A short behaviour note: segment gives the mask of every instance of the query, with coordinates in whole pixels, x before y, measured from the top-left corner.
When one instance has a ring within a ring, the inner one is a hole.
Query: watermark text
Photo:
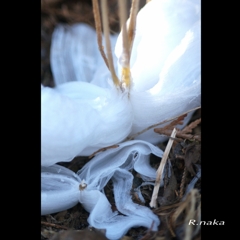
[[[190,225],[225,225],[225,221],[217,221],[215,218],[214,221],[204,221],[196,222],[198,221],[194,219],[190,219],[189,224]]]

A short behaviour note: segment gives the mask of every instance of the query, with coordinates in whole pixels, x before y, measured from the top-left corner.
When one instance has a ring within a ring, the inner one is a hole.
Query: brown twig
[[[139,135],[151,129],[152,128],[156,127],[163,124],[171,121],[178,118],[178,117],[188,113],[196,110],[201,108],[202,107],[197,107],[195,108],[190,110],[178,116],[168,119],[156,124],[154,124],[148,127],[141,131],[136,133],[137,134],[134,134],[126,139],[127,140],[131,140],[138,136]]]
[[[126,25],[127,18],[126,11],[126,1],[124,0],[118,0],[119,8],[119,14],[122,34],[123,50],[123,57],[122,62],[124,67],[127,66],[125,67],[129,66],[129,46],[128,35]]]
[[[176,136],[179,138],[187,139],[192,140],[196,140],[201,141],[201,136],[199,135],[185,134],[184,134],[180,132],[182,131],[178,132]]]
[[[181,129],[181,133],[184,133],[182,134],[187,133],[191,133],[193,128],[197,127],[197,125],[201,123],[201,118],[198,119],[194,121],[188,125],[182,130]]]
[[[109,66],[107,58],[105,53],[104,50],[102,43],[102,29],[101,25],[100,12],[99,7],[98,0],[92,0],[93,7],[93,11],[95,23],[95,25],[97,36],[97,41],[99,50],[103,58],[105,63],[109,70]]]
[[[68,230],[68,228],[63,226],[52,223],[48,223],[48,222],[41,221],[41,224],[47,226],[56,228],[60,228],[63,229]]]
[[[188,115],[186,114],[180,116],[179,117],[171,122],[167,125],[161,128],[154,128],[154,132],[155,132],[162,135],[170,136],[174,127],[175,128],[177,129],[177,131],[176,137],[178,137],[178,132],[179,134],[180,130],[175,127],[178,125],[182,125],[183,123],[184,118]]]
[[[150,206],[156,208],[157,206],[157,198],[160,185],[161,177],[165,166],[167,161],[170,150],[172,146],[174,140],[170,139],[169,140],[165,150],[159,167],[157,170],[157,175],[153,192],[150,204]],[[176,134],[176,129],[174,128],[172,132],[171,137],[174,138]]]
[[[176,136],[178,138],[193,140],[201,141],[201,135],[195,134],[196,135],[190,134],[195,127],[201,122],[201,118],[199,119],[198,119],[188,125],[182,130],[180,130],[178,129]],[[157,133],[162,134],[169,136],[171,128],[173,128],[174,124],[179,124],[181,123],[173,122],[166,126],[162,128],[156,128],[153,130]]]
[[[110,145],[112,146],[105,147],[100,149],[96,151],[92,154],[89,156],[89,159],[93,158],[97,153],[108,150],[108,149],[115,148],[119,147],[119,145]]]
[[[136,19],[139,7],[139,0],[134,0],[132,1],[132,5],[131,7],[129,20],[128,31],[129,48],[129,62],[131,57],[132,46],[134,41],[136,29]]]
[[[122,73],[121,77],[122,87],[125,88],[125,87],[130,88],[131,75],[130,70],[130,61],[129,42],[128,35],[126,25],[127,18],[126,13],[126,4],[125,0],[118,0],[119,7],[119,11],[120,23],[122,28],[121,33],[122,31],[122,42],[123,46],[122,47],[122,53],[120,61],[121,63],[122,69]]]
[[[168,228],[172,237],[176,237],[176,235],[171,224],[170,225],[170,221],[168,219],[171,218],[174,213],[175,212],[171,212],[171,214],[168,218],[167,216],[167,221],[166,220],[167,226]]]
[[[174,140],[179,141],[180,141],[182,140],[178,138],[187,139],[191,140],[192,139],[200,141],[201,139],[200,135],[184,134],[180,131],[182,130],[177,129],[177,132],[176,137],[178,137]],[[157,129],[156,132],[154,128],[154,132],[158,133],[162,135],[170,136],[172,130],[170,129]]]
[[[185,227],[184,231],[185,233],[184,240],[190,240],[192,236],[192,226],[188,224],[190,219],[196,219],[196,215],[200,213],[197,212],[200,211],[200,208],[197,208],[197,210],[195,210],[200,201],[200,195],[197,189],[192,189],[188,194],[185,200],[180,202],[181,203],[175,211],[171,214],[169,222],[169,228],[174,229],[175,229],[177,224],[180,225],[183,224],[183,227]],[[181,219],[183,219],[179,217],[182,216],[185,212],[184,220],[180,220]],[[177,222],[177,220],[179,220],[178,223]]]
[[[185,227],[185,233],[184,240],[191,240],[193,236],[193,229],[191,225],[189,224],[189,220],[192,219],[196,219],[196,216],[200,210],[200,208],[195,209],[198,204],[198,200],[199,194],[198,190],[194,189],[190,192],[190,198],[191,196],[189,203],[186,208],[186,212],[187,216],[186,215],[184,223]]]
[[[180,116],[179,117],[171,122],[167,125],[161,128],[156,128],[155,127],[154,132],[161,134],[163,134],[167,135],[166,132],[168,133],[170,130],[172,133],[173,128],[177,126],[175,125],[182,125],[183,123],[184,118],[188,115],[186,114]]]
[[[181,199],[183,195],[184,185],[185,185],[186,177],[187,170],[186,166],[185,166],[183,174],[181,181],[180,188],[180,193],[179,198]]]

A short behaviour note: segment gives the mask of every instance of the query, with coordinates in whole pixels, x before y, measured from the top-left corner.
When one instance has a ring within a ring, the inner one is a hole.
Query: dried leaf
[[[191,140],[196,140],[201,141],[201,136],[199,135],[195,135],[182,133],[182,131],[178,131],[180,132],[177,132],[176,136],[179,138]]]
[[[197,127],[197,125],[201,123],[201,118],[198,119],[188,125],[182,130],[181,131],[182,134],[187,133],[191,133],[193,128]]]
[[[161,128],[154,128],[154,132],[165,135],[170,136],[174,127],[177,125],[182,125],[183,123],[184,118],[188,115],[186,114],[180,116],[179,117],[171,122],[167,125]]]
[[[199,119],[198,119],[188,125],[182,130],[177,129],[176,138],[176,140],[182,139],[196,140],[201,141],[201,137],[200,135],[196,135],[190,134],[195,127],[201,122],[201,118]],[[172,131],[173,127],[177,125],[183,124],[183,120],[186,116],[188,114],[184,114],[173,121],[169,124],[164,127],[160,128],[155,128],[154,130],[155,132],[163,135],[170,136]]]

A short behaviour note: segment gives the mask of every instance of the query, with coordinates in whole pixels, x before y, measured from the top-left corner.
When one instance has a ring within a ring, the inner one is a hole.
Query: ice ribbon
[[[56,86],[66,82],[75,81],[88,82],[101,87],[109,88],[109,84],[111,75],[99,51],[97,44],[97,35],[94,29],[86,24],[82,23],[80,24],[75,24],[71,26],[61,24],[57,25],[53,32],[52,39],[50,59],[51,63],[51,69],[53,73],[54,81]],[[111,46],[113,52],[117,39],[118,35],[116,34],[110,36]],[[117,67],[117,60],[116,56],[112,56],[116,67]],[[103,46],[105,49],[105,43],[103,40]]]
[[[156,170],[151,167],[149,161],[150,153],[162,158],[163,153],[161,149],[149,143],[139,140],[120,143],[118,148],[110,149],[97,155],[80,170],[75,174],[70,170],[58,165],[54,165],[49,167],[42,167],[42,181],[41,206],[42,214],[48,214],[69,208],[77,204],[78,200],[90,214],[88,220],[89,224],[95,228],[106,229],[106,236],[110,239],[119,239],[132,227],[144,226],[150,228],[153,222],[153,230],[156,230],[160,222],[157,216],[148,208],[134,203],[131,199],[130,191],[133,183],[133,176],[130,171],[134,169],[143,176],[148,179],[154,180],[156,176]],[[103,189],[111,178],[114,188],[114,195],[116,207],[121,214],[112,211],[111,206],[104,193]],[[86,187],[79,191],[79,184]]]
[[[71,82],[62,84],[53,89],[48,87],[42,87],[41,93],[41,166],[50,166],[58,162],[70,161],[75,157],[79,155],[89,155],[101,148],[123,141],[128,135],[131,130],[133,116],[127,93],[119,93],[114,87],[110,89],[101,88],[93,84],[82,82]]]
[[[41,167],[41,214],[44,215],[65,210],[72,207],[78,203],[78,198],[79,190],[78,190],[81,179],[75,173],[68,169],[62,166],[58,165],[54,165],[49,167]]]
[[[137,15],[136,35],[133,45],[131,61],[132,87],[130,93],[134,117],[132,130],[130,135],[134,134],[152,125],[182,114],[187,111],[201,105],[200,101],[201,93],[201,84],[200,47],[201,43],[200,30],[200,0],[151,0]],[[159,137],[152,129],[140,135],[136,138],[156,143],[160,141]],[[115,48],[115,53],[118,59],[121,59],[122,49],[122,38],[120,33]],[[120,62],[117,70],[120,70]]]
[[[148,127],[149,126],[180,115],[189,110],[200,106],[201,90],[201,82],[200,47],[201,43],[200,30],[201,19],[200,18],[200,0],[152,0],[141,9],[137,16],[136,35],[133,44],[131,59],[131,66],[132,84],[131,84],[129,104],[132,108],[133,114],[132,127],[129,133],[130,136]],[[51,64],[56,85],[59,82],[78,80],[76,81],[88,81],[101,86],[108,87],[106,80],[110,75],[97,48],[96,34],[91,27],[81,24],[77,24],[71,27],[60,25],[56,28],[53,35],[51,51]],[[116,71],[121,75],[122,37],[120,33],[115,46],[115,54],[114,58]],[[156,133],[152,129],[134,138],[145,140],[155,144],[167,139]],[[116,34],[111,39],[112,47],[116,40]],[[92,78],[85,78],[89,71],[91,67],[91,74]],[[192,115],[190,113],[184,123],[186,124]],[[87,44],[83,35],[90,38]],[[85,67],[85,62],[91,63],[91,66]],[[91,51],[88,51],[90,43],[92,47]],[[62,48],[56,48],[59,44]],[[181,128],[185,125],[176,127]],[[78,76],[73,78],[72,75]]]

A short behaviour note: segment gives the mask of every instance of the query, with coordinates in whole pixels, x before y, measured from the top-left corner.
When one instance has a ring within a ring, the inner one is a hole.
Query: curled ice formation
[[[55,165],[48,167],[41,167],[41,214],[43,215],[57,212],[65,210],[72,207],[78,203],[78,197],[79,189],[78,191],[79,184],[81,180],[75,173],[68,169],[59,165]]]
[[[70,161],[75,157],[79,155],[89,155],[101,148],[123,141],[128,135],[131,130],[132,122],[132,112],[127,93],[118,92],[116,88],[109,89],[101,88],[92,84],[84,82],[68,82],[53,89],[48,87],[41,88],[41,166],[50,166],[58,162]]]
[[[200,0],[152,0],[140,10],[137,16],[136,34],[133,45],[131,59],[132,88],[130,92],[134,118],[132,130],[130,135],[134,134],[152,125],[182,114],[187,111],[201,105],[201,59],[201,43],[200,30],[201,26],[200,11]],[[135,138],[149,141],[155,144],[161,140],[157,134],[151,129]],[[121,59],[122,49],[122,38],[120,33],[116,45],[115,52],[118,59]],[[120,62],[118,66],[118,71],[122,71]],[[190,118],[190,114],[184,123]]]
[[[153,230],[156,230],[160,222],[157,216],[147,207],[136,204],[132,201],[130,192],[132,188],[133,180],[133,176],[131,170],[137,171],[144,179],[153,180],[156,178],[156,170],[151,167],[149,161],[150,153],[162,158],[163,153],[161,149],[149,143],[137,140],[120,143],[118,148],[113,148],[98,154],[81,169],[75,174],[70,170],[58,165],[54,165],[49,167],[42,167],[41,179],[42,183],[42,200],[41,202],[42,214],[48,214],[67,209],[75,205],[79,201],[90,214],[88,220],[89,224],[94,227],[100,229],[106,229],[106,236],[110,239],[119,239],[132,227],[144,226],[150,228],[153,222]],[[115,204],[118,211],[112,211],[110,204],[104,193],[104,188],[111,178],[113,183]]]
[[[130,136],[152,125],[180,115],[188,111],[201,105],[201,60],[200,47],[201,43],[200,30],[201,21],[200,16],[200,0],[152,0],[141,9],[137,15],[136,34],[133,44],[132,52],[130,62],[132,81],[129,96],[129,103],[133,111],[132,127],[129,133]],[[55,81],[58,86],[59,82],[79,81],[87,81],[102,87],[109,87],[108,83],[111,79],[110,73],[106,67],[97,46],[96,34],[92,28],[84,24],[76,24],[71,27],[69,26],[59,25],[55,30],[53,35],[51,51],[51,64]],[[122,41],[122,35],[121,32],[116,41],[116,36],[111,36],[111,45],[113,49],[116,42],[115,49],[114,64],[120,79],[122,67],[120,61],[123,52]],[[148,141],[154,144],[166,140],[166,138],[161,136],[151,129],[135,138]],[[176,126],[182,128],[189,120],[192,114],[188,114],[183,126]],[[84,36],[89,38],[86,44]],[[93,47],[89,50],[89,44]],[[123,121],[120,117],[118,122]]]
[[[56,86],[71,81],[75,81],[88,82],[101,87],[108,88],[111,75],[99,51],[97,44],[97,35],[95,30],[87,24],[82,23],[70,26],[62,24],[57,25],[53,33],[52,38],[51,50],[50,54],[51,68],[53,74],[54,80]],[[113,52],[117,39],[118,35],[116,34],[110,36],[111,46]],[[116,56],[112,56],[117,68],[117,60]],[[103,46],[105,49],[105,43],[103,40]]]

